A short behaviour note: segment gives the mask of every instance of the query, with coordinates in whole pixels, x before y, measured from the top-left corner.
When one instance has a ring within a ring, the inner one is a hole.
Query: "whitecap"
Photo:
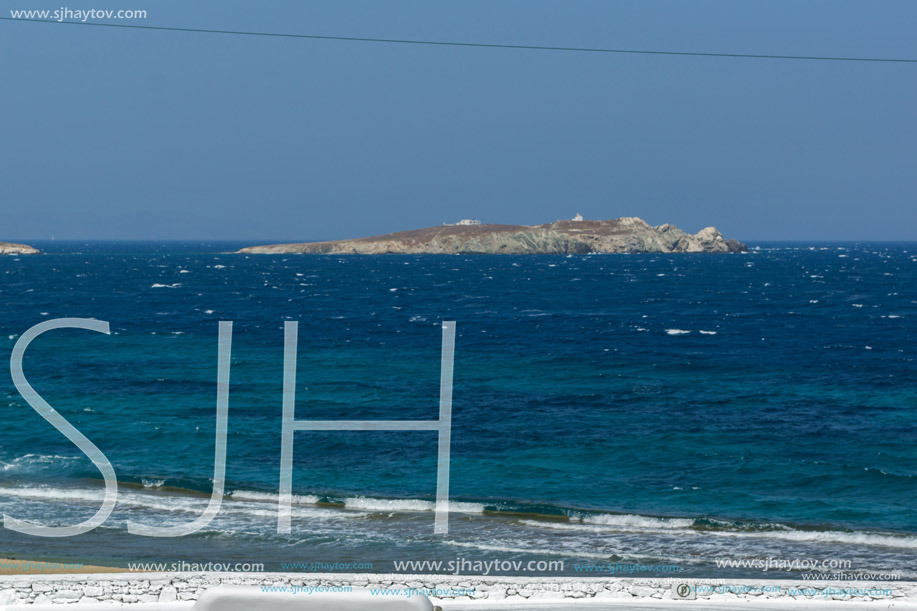
[[[580,521],[585,524],[590,524],[604,526],[613,526],[619,528],[644,529],[657,529],[661,528],[668,529],[682,529],[690,527],[694,524],[694,520],[689,518],[663,518],[644,516],[632,514],[599,514],[597,515],[586,515],[581,517]]]
[[[415,512],[435,510],[435,502],[416,499],[382,499],[367,497],[352,497],[344,499],[345,508],[370,511]],[[448,504],[450,512],[465,513],[484,513],[484,504],[450,501]]]
[[[691,332],[690,330],[686,330],[674,328],[670,329],[666,329],[665,332],[669,335],[679,335],[690,334]]]
[[[832,543],[887,547],[917,550],[917,536],[897,536],[863,532],[821,531],[804,531],[792,529],[776,531],[753,532],[707,531],[705,535],[727,536],[743,538],[770,538],[798,542],[809,542]]]
[[[0,472],[9,472],[28,471],[34,468],[41,468],[54,467],[59,468],[64,464],[72,462],[79,459],[77,457],[56,455],[30,454],[26,454],[4,463],[0,463]]]
[[[613,553],[592,553],[579,551],[572,553],[568,550],[547,548],[543,549],[527,548],[497,545],[449,540],[443,542],[449,545],[460,547],[470,548],[488,551],[511,553],[531,554],[535,553],[541,555],[573,556],[583,558],[610,559],[613,557]]]
[[[279,499],[279,495],[275,493],[270,493],[255,491],[236,490],[230,493],[229,497],[235,500],[244,500],[264,502],[277,503]],[[292,495],[291,500],[292,504],[307,505],[313,505],[319,503],[321,499],[315,495]]]
[[[117,505],[171,513],[187,513],[200,514],[207,505],[208,500],[197,496],[177,494],[166,494],[148,489],[148,492],[119,491]],[[94,505],[101,503],[104,498],[104,489],[37,487],[0,487],[0,498],[9,497],[68,504],[79,503]],[[276,519],[278,509],[261,503],[228,500],[222,504],[221,513]],[[297,507],[294,512],[294,516],[312,518],[352,519],[366,517],[368,513],[343,511],[335,509]]]

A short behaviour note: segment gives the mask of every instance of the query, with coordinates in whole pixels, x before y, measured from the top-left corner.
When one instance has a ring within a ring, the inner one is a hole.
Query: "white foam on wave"
[[[278,511],[276,507],[258,503],[251,503],[231,502],[222,504],[221,512],[230,515],[243,515],[247,517],[264,518],[265,524],[277,519]],[[291,509],[291,515],[295,518],[343,519],[366,518],[369,514],[365,512],[352,512],[329,508],[305,507],[295,504]]]
[[[662,518],[629,514],[600,514],[594,515],[571,516],[570,521],[566,522],[531,520],[520,520],[523,525],[560,530],[567,530],[598,533],[607,532],[629,532],[651,534],[665,534],[677,531],[694,532],[689,530],[694,523],[694,519],[684,518]]]
[[[443,542],[449,545],[459,547],[470,548],[488,551],[510,553],[533,554],[563,556],[567,557],[574,556],[583,558],[610,559],[613,557],[613,553],[598,553],[577,551],[574,553],[568,550],[547,548],[523,548],[510,546],[448,540]]]
[[[209,502],[209,496],[195,496],[182,494],[129,491],[119,490],[116,507],[122,508],[126,507],[174,514],[179,513],[201,514],[206,508]],[[8,497],[35,501],[54,502],[66,504],[83,503],[90,505],[100,505],[104,498],[104,489],[78,488],[61,488],[38,486],[25,486],[23,487],[0,487],[0,498]],[[237,515],[270,519],[277,519],[277,507],[266,506],[263,502],[235,501],[230,497],[222,503],[220,514]],[[312,507],[302,507],[300,502],[293,510],[293,516],[304,518],[362,518],[370,515],[365,512],[349,511]]]
[[[666,329],[665,332],[669,335],[681,335],[690,334],[691,332],[690,330],[686,330],[674,328],[670,329]]]
[[[903,549],[917,550],[917,536],[899,536],[860,532],[824,531],[806,531],[791,529],[777,531],[751,532],[710,531],[705,534],[711,535],[758,539],[769,538],[797,542],[833,543],[857,545],[889,547]]]
[[[416,499],[383,499],[367,497],[352,497],[344,499],[345,508],[368,511],[415,512],[435,510],[435,502]],[[449,501],[449,511],[459,513],[484,513],[484,504]]]
[[[704,330],[700,330],[699,332],[700,334],[709,335],[716,335],[717,333],[717,331]]]
[[[158,283],[154,283],[151,287],[152,288],[176,288],[182,286],[182,284],[180,283],[175,283],[170,285]]]
[[[527,526],[552,530],[567,531],[574,533],[579,533],[591,535],[614,534],[666,535],[676,535],[680,537],[693,536],[701,533],[688,529],[680,530],[666,527],[658,528],[628,528],[619,526],[588,524],[580,522],[561,522],[530,520],[520,520],[520,524]]]
[[[262,502],[278,503],[279,495],[275,493],[271,493],[255,491],[243,491],[232,491],[229,496],[234,500],[244,500]],[[291,500],[292,504],[303,505],[313,505],[319,503],[321,498],[315,495],[292,495]]]
[[[0,487],[0,498],[9,497],[42,501],[60,502],[68,504],[76,503],[99,504],[104,500],[104,489],[33,487],[28,486],[11,488]],[[137,507],[172,512],[200,512],[206,505],[206,499],[200,500],[175,496],[162,496],[161,499],[148,495],[119,491],[117,505]]]
[[[31,470],[37,468],[59,467],[64,464],[72,462],[79,459],[76,457],[56,455],[28,454],[13,459],[7,462],[0,462],[0,472],[6,472],[11,473]]]
[[[530,520],[521,520],[523,525],[560,530],[576,530],[596,533],[603,532],[628,532],[648,534],[701,534],[705,536],[750,539],[775,539],[794,542],[831,543],[855,545],[888,547],[902,549],[917,550],[917,536],[884,534],[864,532],[818,531],[798,530],[782,524],[771,524],[772,530],[750,531],[730,529],[727,523],[712,521],[724,527],[722,529],[697,531],[693,529],[694,520],[689,518],[662,518],[625,514],[600,514],[571,518],[571,522],[557,522]]]
[[[682,529],[691,527],[694,523],[694,519],[686,518],[661,518],[627,514],[599,514],[582,516],[579,521],[583,523],[604,526],[624,527],[635,529]]]

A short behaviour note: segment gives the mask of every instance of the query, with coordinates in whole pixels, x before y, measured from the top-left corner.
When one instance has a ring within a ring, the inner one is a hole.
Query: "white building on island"
[[[584,220],[581,214],[577,213],[571,220],[573,221],[580,222]]]
[[[472,219],[463,219],[458,222],[453,224],[443,222],[443,226],[474,226],[482,224],[480,220]]]

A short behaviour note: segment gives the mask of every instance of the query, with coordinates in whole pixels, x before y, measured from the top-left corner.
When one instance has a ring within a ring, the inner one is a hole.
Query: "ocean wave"
[[[910,551],[917,550],[917,536],[877,531],[814,530],[784,524],[752,521],[736,522],[704,517],[666,517],[632,514],[597,513],[559,509],[560,514],[521,518],[519,505],[450,501],[450,511],[457,514],[504,515],[515,519],[508,521],[522,527],[563,531],[588,537],[616,534],[659,537],[661,541],[673,538],[685,541],[714,537],[725,545],[737,545],[741,541],[769,545],[767,541],[783,541],[788,543],[839,545],[874,548],[879,547]],[[390,499],[361,496],[339,496],[293,495],[293,515],[300,519],[331,520],[365,518],[375,513],[433,512],[436,506],[434,501],[422,499]],[[159,520],[186,520],[185,515],[201,515],[209,502],[209,493],[168,489],[164,480],[145,477],[133,488],[119,489],[117,508],[160,514]],[[60,487],[40,485],[2,485],[0,489],[0,498],[62,505],[71,508],[83,505],[98,506],[104,498],[103,487]],[[235,490],[224,497],[220,513],[231,520],[234,516],[248,524],[254,519],[266,522],[276,519],[278,494],[251,490]],[[55,455],[26,455],[17,460],[21,465],[31,461],[48,464],[75,458]],[[535,553],[541,550],[499,547],[492,551]],[[468,545],[485,551],[487,543]],[[11,463],[5,463],[0,469],[7,472]],[[597,553],[596,558],[608,557]]]
[[[902,549],[917,550],[917,537],[904,535],[893,535],[856,531],[849,532],[839,531],[816,531],[790,529],[766,532],[745,532],[709,531],[708,534],[746,538],[766,538],[797,542],[837,543],[841,544],[860,545],[872,547],[888,547]]]
[[[435,502],[416,499],[384,499],[368,497],[350,497],[344,499],[344,506],[349,509],[380,512],[410,512],[435,511]],[[485,509],[484,504],[464,502],[449,501],[449,511],[457,513],[483,513]]]
[[[469,548],[487,551],[509,553],[549,555],[569,557],[573,556],[581,558],[588,558],[608,560],[618,560],[620,557],[612,553],[600,553],[579,551],[573,552],[568,550],[552,548],[529,548],[471,542],[467,542],[451,540],[448,540],[443,542],[450,546]]]
[[[41,487],[24,486],[26,487],[0,487],[0,498],[7,497],[44,501],[59,502],[69,504],[75,503],[100,504],[104,498],[104,489]],[[143,496],[119,491],[118,500],[119,505],[130,506],[172,512],[201,512],[206,505],[206,499],[194,499],[190,497],[166,496],[160,497],[168,501],[161,501],[150,495],[147,499]]]
[[[670,328],[672,329],[666,329],[665,332],[669,335],[681,335],[690,334],[691,332],[690,330],[686,330],[674,328]]]
[[[79,457],[55,455],[31,454],[28,454],[12,459],[6,462],[0,462],[0,472],[8,473],[27,472],[52,468],[59,469],[80,459]]]
[[[695,519],[687,518],[665,518],[653,517],[630,514],[598,514],[582,516],[579,521],[585,524],[604,526],[624,527],[636,529],[682,529],[692,527]]]
[[[754,539],[773,539],[794,542],[830,543],[917,550],[917,536],[888,534],[872,532],[827,530],[804,530],[777,523],[759,523],[755,522],[741,523],[722,521],[709,518],[664,518],[627,514],[595,514],[597,515],[572,516],[569,522],[522,520],[520,524],[543,528],[600,533],[620,532],[639,534],[701,534],[708,536]]]
[[[417,499],[388,499],[368,497],[350,497],[339,499],[314,495],[293,495],[294,513],[309,517],[364,517],[372,513],[386,512],[401,513],[435,511],[435,502]],[[180,493],[159,490],[165,481],[144,479],[141,487],[134,490],[118,490],[118,506],[172,513],[201,513],[210,501],[207,493]],[[11,487],[0,486],[0,498],[7,497],[38,501],[89,504],[100,504],[104,498],[104,488],[62,488],[47,486],[33,486]],[[232,492],[224,497],[221,512],[244,514],[252,516],[276,518],[277,508],[270,505],[278,503],[279,494],[243,490]],[[485,505],[477,503],[450,501],[449,508],[451,513],[484,514]],[[324,502],[339,507],[319,507]]]
[[[187,495],[147,491],[129,491],[119,490],[116,506],[162,512],[170,514],[178,513],[201,514],[208,505],[209,495]],[[38,501],[55,502],[67,504],[82,503],[94,505],[101,504],[104,498],[104,489],[78,488],[63,488],[39,486],[25,486],[23,487],[0,487],[0,498],[7,497]],[[220,514],[277,519],[277,508],[266,506],[263,502],[241,501],[233,501],[231,497],[224,497]],[[343,511],[339,509],[296,506],[293,510],[293,516],[303,518],[362,518],[368,516],[367,512]]]
[[[231,492],[228,496],[234,500],[243,500],[263,502],[277,503],[280,496],[276,493],[271,493],[255,491],[238,490]],[[315,505],[321,501],[321,497],[314,495],[292,495],[292,504],[303,505]]]
[[[547,529],[599,534],[604,533],[624,533],[665,535],[679,532],[686,535],[692,535],[696,533],[692,528],[695,523],[695,519],[685,518],[663,518],[626,514],[596,514],[598,515],[572,516],[569,521],[527,519],[519,521],[522,525]]]
[[[613,533],[620,534],[663,535],[670,534],[680,531],[666,528],[658,529],[645,528],[637,529],[630,529],[619,527],[615,527],[604,525],[586,524],[578,522],[558,522],[534,520],[527,519],[518,521],[521,525],[538,528],[561,531],[567,531],[573,534],[579,533],[592,535],[609,534]],[[680,532],[685,535],[690,535],[694,534],[691,530],[686,529]]]

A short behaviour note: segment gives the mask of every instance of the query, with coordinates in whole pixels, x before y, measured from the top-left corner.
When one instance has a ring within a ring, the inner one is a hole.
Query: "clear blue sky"
[[[468,216],[490,222],[535,224],[582,213],[586,218],[642,217],[654,224],[672,222],[691,232],[712,224],[739,240],[917,239],[917,65],[814,62],[591,54],[370,44],[165,32],[0,21],[0,177],[0,239],[335,239],[434,225]],[[917,1],[814,0],[768,1],[601,0],[323,1],[83,1],[79,4],[30,0],[0,0],[2,17],[21,8],[146,8],[150,17],[139,24],[354,36],[716,52],[917,58]]]

